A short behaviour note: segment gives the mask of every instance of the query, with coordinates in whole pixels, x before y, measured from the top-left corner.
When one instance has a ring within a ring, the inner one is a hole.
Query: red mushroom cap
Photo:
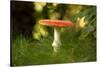
[[[57,20],[43,19],[45,20],[40,20],[39,23],[40,24],[48,26],[61,27],[72,27],[74,24],[70,21]]]

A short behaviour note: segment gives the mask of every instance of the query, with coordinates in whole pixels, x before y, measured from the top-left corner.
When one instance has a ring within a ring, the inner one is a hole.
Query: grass
[[[81,40],[76,36],[69,32],[70,33],[66,33],[62,34],[61,38],[62,44],[61,48],[58,54],[54,55],[56,54],[53,54],[53,51],[51,45],[53,40],[53,36],[49,36],[44,38],[42,38],[39,40],[33,40],[30,38],[26,38],[22,36],[20,36],[16,37],[13,41],[12,39],[12,65],[15,66],[30,65],[34,65],[49,64],[67,63],[79,62],[83,62],[96,61],[96,40],[90,37],[88,37],[84,39]]]

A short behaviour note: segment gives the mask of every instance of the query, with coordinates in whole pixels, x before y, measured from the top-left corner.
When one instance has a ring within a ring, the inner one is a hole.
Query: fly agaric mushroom
[[[73,25],[74,24],[70,21],[57,20],[53,20],[45,19],[44,20],[40,20],[39,23],[39,24],[47,26],[51,26],[54,27],[54,39],[52,45],[54,52],[58,52],[59,47],[61,46],[60,33],[59,29],[62,27],[72,27]]]

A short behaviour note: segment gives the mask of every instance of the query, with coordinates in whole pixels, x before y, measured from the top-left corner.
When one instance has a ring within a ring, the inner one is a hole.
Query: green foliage
[[[80,38],[84,38],[83,39],[91,35],[91,38],[96,38],[96,7],[94,6],[87,6],[89,7],[85,7],[79,14],[81,16],[85,16],[86,17],[85,21],[86,19],[88,21],[87,25],[82,31]],[[94,36],[94,34],[95,34],[95,35]]]
[[[27,65],[48,64],[64,63],[79,62],[94,61],[96,60],[96,51],[95,53],[96,49],[96,41],[90,38],[82,40],[79,40],[77,36],[76,38],[73,34],[75,33],[70,32],[69,33],[67,29],[66,32],[67,33],[62,33],[61,40],[62,38],[61,42],[62,40],[62,45],[60,51],[57,55],[53,54],[53,50],[52,50],[53,48],[51,46],[53,40],[53,36],[48,36],[50,37],[43,38],[40,40],[34,40],[34,41],[30,38],[26,38],[22,36],[18,36],[14,41],[13,39],[12,48],[12,64],[15,66],[23,65]]]

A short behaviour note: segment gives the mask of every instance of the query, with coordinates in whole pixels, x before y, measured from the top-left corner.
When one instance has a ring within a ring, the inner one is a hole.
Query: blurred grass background
[[[12,60],[11,64],[12,66],[31,65],[50,64],[66,63],[81,62],[85,62],[96,61],[96,6],[90,5],[85,5],[67,4],[52,3],[40,2],[33,2],[15,1],[11,1],[11,27],[12,31],[11,38],[12,38],[11,43],[11,62]],[[53,19],[66,20],[70,20],[76,25],[72,28],[61,28],[61,39],[62,45],[60,50],[58,54],[53,54],[53,49],[51,45],[53,41],[53,27],[48,27],[40,25],[37,23],[42,19]]]

